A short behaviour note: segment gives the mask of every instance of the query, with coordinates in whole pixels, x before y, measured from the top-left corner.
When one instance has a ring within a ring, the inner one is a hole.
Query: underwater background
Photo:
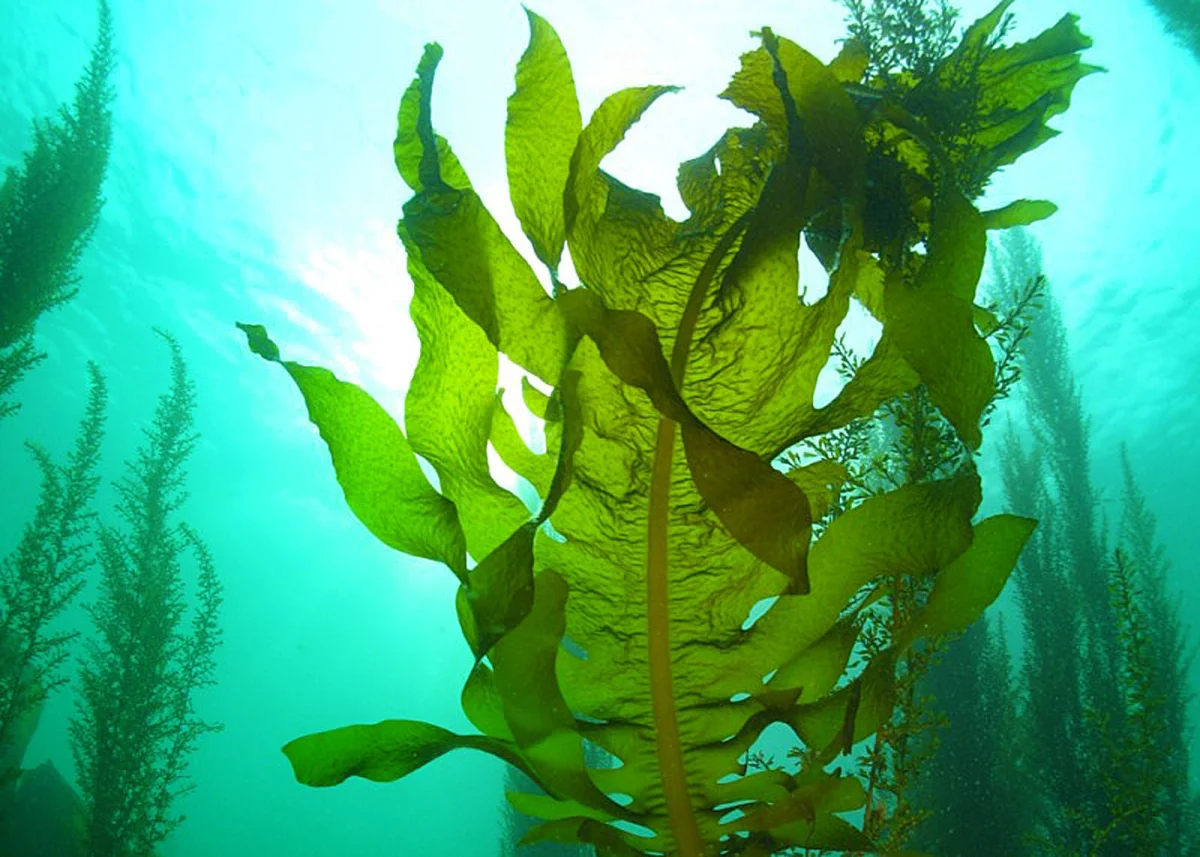
[[[0,555],[15,546],[38,500],[39,471],[21,443],[32,438],[60,457],[69,449],[86,404],[88,360],[99,364],[108,382],[109,415],[96,508],[105,513],[117,499],[111,484],[134,453],[170,380],[170,355],[154,328],[176,337],[195,384],[198,443],[188,465],[186,519],[207,543],[224,590],[214,684],[197,693],[195,708],[224,729],[200,739],[188,770],[197,787],[179,800],[186,820],[160,848],[162,855],[499,854],[503,764],[482,754],[452,754],[398,782],[381,785],[353,779],[333,790],[298,786],[279,747],[299,734],[400,716],[469,731],[457,697],[472,660],[454,617],[455,579],[437,564],[403,557],[378,542],[348,511],[325,449],[293,388],[248,350],[235,322],[264,322],[292,360],[325,366],[361,385],[398,416],[419,348],[407,310],[412,291],[395,225],[407,193],[392,163],[397,104],[428,41],[443,45],[434,120],[509,236],[520,235],[505,180],[503,129],[515,64],[525,47],[529,25],[518,3],[217,0],[202,3],[114,1],[113,141],[99,225],[79,265],[79,295],[37,322],[36,346],[48,355],[16,391],[23,407],[0,425]],[[1200,60],[1168,35],[1153,8],[1135,0],[1018,0],[1013,40],[1030,37],[1073,10],[1095,43],[1085,60],[1107,69],[1082,81],[1055,126],[1062,134],[998,175],[980,207],[1024,196],[1054,200],[1060,211],[1030,228],[1066,329],[1070,363],[1088,420],[1091,474],[1101,518],[1119,520],[1124,443],[1172,565],[1169,588],[1187,626],[1200,616],[1195,486],[1200,482],[1199,220]],[[612,90],[652,82],[683,86],[648,112],[604,166],[628,185],[657,193],[669,215],[686,214],[674,185],[676,165],[706,149],[739,112],[716,97],[765,24],[829,61],[845,33],[844,10],[832,2],[677,3],[667,0],[546,1],[533,8],[554,25],[570,56],[584,117]],[[0,165],[17,165],[33,140],[33,123],[68,101],[96,37],[96,5],[82,0],[8,0],[0,6]],[[24,759],[27,769],[49,758],[63,772],[73,769],[67,733],[75,692],[70,685],[52,694]],[[1002,406],[983,447],[984,511],[1004,506],[996,454],[1003,423],[1023,419],[1020,394]],[[88,591],[61,621],[86,625]],[[993,4],[963,0],[962,19],[972,22]],[[1020,624],[1012,620],[1008,640],[1020,658]],[[1015,612],[1010,591],[991,610]]]

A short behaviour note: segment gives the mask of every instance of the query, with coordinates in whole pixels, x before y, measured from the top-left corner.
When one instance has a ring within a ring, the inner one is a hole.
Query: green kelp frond
[[[349,506],[378,538],[406,553],[442,561],[460,580],[457,615],[477,661],[463,688],[461,706],[480,734],[461,735],[408,719],[353,726],[299,738],[284,748],[300,782],[329,786],[351,776],[395,780],[457,746],[485,750],[520,768],[546,794],[510,796],[521,811],[546,819],[524,839],[592,843],[604,855],[767,855],[791,848],[874,851],[873,843],[845,817],[864,806],[865,792],[842,758],[891,716],[895,662],[914,640],[967,627],[998,594],[1035,522],[1003,514],[973,524],[982,495],[970,457],[952,474],[869,497],[812,535],[847,462],[827,461],[785,474],[771,465],[780,452],[872,414],[883,401],[923,384],[967,450],[978,448],[980,415],[994,394],[995,369],[974,302],[990,220],[963,193],[917,117],[904,118],[911,147],[893,152],[894,166],[928,141],[925,186],[887,202],[924,224],[925,253],[910,252],[922,238],[868,223],[869,148],[895,113],[859,109],[852,58],[825,65],[794,43],[763,29],[760,48],[746,54],[724,97],[758,118],[753,127],[729,129],[707,153],[681,166],[678,186],[691,214],[682,224],[666,216],[655,196],[627,187],[599,165],[666,87],[630,88],[606,98],[581,129],[571,71],[553,29],[529,12],[532,34],[509,106],[506,151],[514,210],[552,280],[549,291],[500,229],[431,120],[430,103],[440,47],[429,46],[402,101],[395,149],[398,171],[414,192],[398,225],[415,291],[412,309],[422,347],[400,425],[364,391],[324,370],[284,359],[261,325],[241,325],[254,352],[288,371],[327,445]],[[869,663],[852,669],[866,587],[886,585],[898,576],[934,577],[930,598]],[[817,382],[855,298],[883,325],[879,343],[827,406],[814,405]],[[500,353],[553,389],[549,397],[527,390],[529,412],[544,422],[547,452],[527,449],[497,393]],[[842,229],[828,249],[829,289],[816,301],[799,300],[797,253],[807,229],[828,225],[831,210]],[[745,757],[767,725],[788,725],[809,750],[799,771],[747,771]],[[488,470],[489,445],[541,494],[535,515]],[[565,245],[581,282],[569,289],[554,271]],[[1055,98],[1065,80],[1035,74],[1025,82]],[[613,768],[589,766],[585,746],[611,753]],[[909,261],[899,267],[885,248],[899,245]],[[436,469],[438,488],[423,475],[419,457]],[[1019,144],[999,134],[1004,160]]]
[[[875,118],[868,133],[868,166],[872,173],[870,219],[889,231],[911,218],[906,228],[923,233],[936,170],[950,177],[971,200],[981,195],[994,172],[1058,134],[1046,123],[1067,108],[1076,82],[1101,68],[1083,62],[1080,55],[1092,42],[1078,28],[1078,17],[1070,13],[1031,40],[1004,46],[1012,0],[1002,0],[992,11],[965,29],[951,51],[943,38],[921,49],[930,57],[918,64],[928,71],[880,75],[868,50],[883,37],[868,26],[863,32],[867,47],[857,40],[848,41],[845,53],[856,60],[845,64],[855,102]],[[1024,201],[985,215],[989,229],[1026,224],[1048,216],[1055,208],[1048,203]],[[924,43],[934,38],[930,31],[913,27],[900,34],[901,43]],[[874,0],[874,7],[910,6],[916,0]]]

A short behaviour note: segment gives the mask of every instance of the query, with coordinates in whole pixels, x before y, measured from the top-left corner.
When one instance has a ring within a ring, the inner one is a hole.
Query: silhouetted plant
[[[951,50],[955,41],[955,31],[959,18],[959,10],[944,0],[840,0],[847,12],[847,35],[863,44],[869,58],[868,76],[875,79],[901,77],[920,78],[929,75]]]
[[[1168,582],[1170,565],[1156,535],[1156,519],[1136,481],[1126,448],[1122,447],[1123,511],[1120,528],[1121,562],[1114,565],[1111,575],[1115,603],[1123,619],[1121,627],[1127,703],[1132,709],[1130,730],[1141,737],[1145,755],[1154,757],[1154,766],[1142,794],[1154,793],[1155,801],[1148,818],[1158,819],[1147,831],[1166,854],[1189,855],[1200,850],[1200,831],[1193,809],[1196,799],[1189,780],[1192,729],[1188,721],[1188,707],[1192,698],[1187,679],[1196,651],[1188,642],[1189,630],[1182,621],[1179,599],[1175,597]]]
[[[177,341],[162,333],[171,351],[171,390],[160,399],[151,430],[117,488],[120,499],[116,511],[123,527],[100,526],[100,594],[91,610],[97,632],[80,671],[80,701],[70,731],[87,819],[87,844],[92,857],[147,857],[182,819],[172,812],[173,801],[189,789],[185,764],[200,737],[221,727],[196,715],[191,701],[196,690],[213,683],[214,655],[220,637],[217,619],[222,590],[209,552],[194,530],[176,518],[186,498],[184,465],[197,439],[191,427],[195,396]],[[190,611],[184,585],[183,560],[189,553],[196,564],[195,604]]]
[[[1096,828],[1108,825],[1110,802],[1100,768],[1108,751],[1096,727],[1100,719],[1119,729],[1122,709],[1117,683],[1115,621],[1108,590],[1101,540],[1097,531],[1095,494],[1089,475],[1088,427],[1080,392],[1070,368],[1065,329],[1057,304],[1047,295],[1022,355],[1028,418],[1023,438],[1010,424],[1002,457],[1002,475],[1009,502],[1019,511],[1039,518],[1040,524],[1022,556],[1015,577],[1026,646],[1022,678],[1026,698],[1021,739],[1029,745],[1029,774],[1039,786],[1036,837],[1050,853],[1089,854]],[[1041,254],[1035,242],[1023,230],[1010,230],[1003,238],[996,270],[997,282],[1025,281],[1041,273]]]
[[[8,168],[0,192],[0,418],[12,414],[20,405],[6,398],[15,385],[43,356],[34,346],[31,338],[39,315],[71,299],[77,293],[77,264],[96,227],[103,202],[100,192],[108,162],[112,131],[110,76],[114,67],[112,18],[107,1],[100,0],[98,35],[86,71],[76,85],[72,104],[61,108],[57,117],[34,123],[34,140],[21,165]]]
[[[1167,797],[1166,779],[1169,756],[1175,749],[1165,744],[1164,697],[1156,692],[1157,665],[1147,616],[1141,605],[1146,593],[1140,572],[1125,553],[1119,549],[1114,552],[1108,566],[1109,586],[1116,621],[1114,633],[1118,642],[1118,675],[1124,706],[1121,728],[1113,731],[1105,720],[1100,722],[1099,730],[1109,750],[1101,759],[1101,771],[1109,798],[1106,824],[1095,826],[1092,845],[1087,853],[1099,853],[1109,841],[1119,842],[1123,853],[1135,857],[1157,857],[1166,843],[1161,813]]]
[[[97,365],[89,364],[91,384],[85,416],[66,465],[55,464],[47,450],[31,442],[26,444],[41,470],[42,482],[39,503],[15,550],[0,563],[0,759],[11,759],[12,770],[0,770],[0,784],[15,774],[21,760],[9,752],[9,744],[18,741],[17,725],[39,707],[51,691],[67,681],[60,670],[68,655],[68,645],[78,632],[52,630],[52,623],[74,599],[84,584],[84,574],[93,559],[91,503],[99,483],[97,472],[105,417],[106,387]]]
[[[1025,838],[1030,828],[1029,786],[1019,763],[1022,745],[1014,739],[1018,732],[1017,692],[1001,621],[985,617],[949,644],[919,685],[922,693],[934,699],[947,724],[936,731],[934,748],[928,763],[919,771],[914,800],[929,811],[925,821],[906,844],[941,857],[1012,857],[1026,852]]]
[[[1107,561],[1089,470],[1088,424],[1068,359],[1065,328],[1056,304],[1050,299],[1040,311],[1024,359],[1029,440],[1019,439],[1011,425],[1002,464],[1008,500],[1017,510],[1040,517],[1042,523],[1024,552],[1016,575],[1025,633],[1023,730],[1013,742],[1031,749],[1024,757],[1029,781],[1037,786],[1037,822],[1030,853],[1076,856],[1188,854],[1195,846],[1191,795],[1187,772],[1186,672],[1189,664],[1180,619],[1167,593],[1165,559],[1154,537],[1154,520],[1125,460],[1125,507],[1118,548]],[[1000,277],[1029,277],[1040,268],[1040,254],[1029,235],[1016,231],[1005,241]]]
[[[1200,0],[1149,0],[1150,5],[1158,14],[1163,21],[1166,30],[1184,47],[1191,52],[1196,59],[1200,62]]]

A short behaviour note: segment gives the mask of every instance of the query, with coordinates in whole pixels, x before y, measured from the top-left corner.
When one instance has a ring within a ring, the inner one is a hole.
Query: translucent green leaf
[[[1021,551],[1038,523],[1032,519],[1008,515],[999,515],[988,518],[975,526],[973,543],[967,550],[939,574],[928,600],[922,609],[895,641],[897,647],[904,647],[917,637],[951,633],[964,629],[981,617],[985,609],[998,597],[1015,566]]]
[[[582,129],[582,122],[569,61],[555,31],[543,18],[526,8],[530,29],[530,42],[517,67],[515,92],[508,100],[505,147],[510,196],[517,216],[539,259],[556,274],[566,236],[563,201],[572,156]]]
[[[492,409],[495,405],[499,358],[495,347],[423,265],[422,257],[401,222],[398,231],[408,250],[408,268],[415,289],[410,311],[421,342],[420,356],[405,399],[405,425],[412,450],[430,462],[438,474],[441,492],[455,504],[462,522],[469,552],[477,561],[490,554],[530,517],[521,499],[496,483],[489,469],[488,444],[492,429]]]
[[[435,187],[445,184],[458,189],[470,189],[470,183],[463,168],[445,139],[428,131],[423,139],[419,126],[422,115],[427,115],[431,96],[434,72],[442,56],[442,48],[436,44],[428,44],[425,48],[416,76],[401,98],[397,120],[397,133],[393,146],[394,159],[399,173],[408,186],[419,193],[432,178]],[[422,176],[422,164],[425,164],[426,173]]]
[[[986,252],[986,238],[982,219],[972,204],[956,191],[947,189],[939,196],[933,214],[928,256],[911,286],[896,278],[885,285],[885,303],[888,332],[893,335],[905,358],[929,388],[934,403],[946,415],[970,449],[978,448],[982,439],[978,423],[984,409],[994,394],[994,363],[990,349],[977,332],[974,323],[974,296]]]
[[[537,527],[536,522],[530,521],[520,527],[503,543],[486,556],[471,572],[465,594],[474,618],[472,647],[477,658],[483,657],[493,645],[524,618],[533,604],[534,587],[533,574],[533,540]]]
[[[501,742],[481,736],[462,736],[428,723],[408,720],[387,720],[375,724],[347,726],[298,738],[285,745],[283,751],[291,763],[297,780],[305,785],[322,787],[336,785],[353,776],[379,782],[391,782],[405,776],[453,749],[471,748],[491,753],[512,763],[519,763],[511,748]]]
[[[630,188],[600,169],[600,164],[654,101],[677,87],[653,86],[621,90],[603,100],[581,133],[571,164],[571,169],[563,205],[572,261],[580,281],[620,308],[628,308],[642,295],[651,300],[666,300],[666,294],[650,298],[651,287],[647,279],[664,272],[662,266],[670,263],[677,249],[671,245],[679,226],[664,214],[657,196]]]
[[[472,723],[481,733],[510,742],[514,740],[503,714],[503,705],[496,687],[492,667],[483,661],[477,661],[464,686],[461,696],[461,705],[464,713]]]
[[[495,683],[504,707],[505,718],[518,745],[541,781],[557,794],[622,818],[627,814],[597,789],[588,776],[578,726],[557,682],[555,664],[564,629],[563,611],[568,589],[562,578],[548,570],[536,576],[534,604],[522,622],[496,642],[491,651]]]
[[[554,460],[550,453],[534,453],[525,442],[512,417],[504,407],[500,394],[498,392],[492,413],[491,432],[489,436],[490,442],[506,466],[531,483],[541,497],[547,494],[555,468]]]
[[[425,269],[435,278],[499,351],[546,383],[556,385],[574,342],[559,313],[523,257],[516,251],[473,190],[450,190],[420,193],[404,205],[403,230]]]
[[[523,621],[534,603],[534,562],[533,541],[539,526],[549,518],[572,479],[575,453],[581,440],[580,410],[577,398],[578,372],[569,371],[564,374],[564,384],[556,391],[564,416],[564,430],[556,467],[541,509],[536,517],[525,521],[501,544],[485,557],[470,574],[460,600],[461,609],[470,609],[471,621],[463,625],[477,660],[487,654],[493,645]]]
[[[368,393],[351,383],[341,381],[328,370],[282,360],[278,349],[261,325],[239,324],[255,354],[284,367],[305,399],[309,416],[328,446],[339,481],[351,510],[378,539],[400,552],[443,562],[462,580],[466,574],[465,540],[454,505],[430,485],[401,429],[390,416]]]
[[[998,209],[982,212],[982,216],[985,229],[1003,229],[1030,224],[1049,217],[1057,211],[1057,206],[1051,202],[1043,200],[1017,200]]]

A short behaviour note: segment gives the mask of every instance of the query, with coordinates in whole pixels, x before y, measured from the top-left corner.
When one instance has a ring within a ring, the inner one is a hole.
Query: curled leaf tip
[[[280,362],[280,352],[276,344],[269,338],[265,326],[258,324],[247,324],[238,322],[236,326],[245,333],[251,351],[266,360],[273,362]]]

